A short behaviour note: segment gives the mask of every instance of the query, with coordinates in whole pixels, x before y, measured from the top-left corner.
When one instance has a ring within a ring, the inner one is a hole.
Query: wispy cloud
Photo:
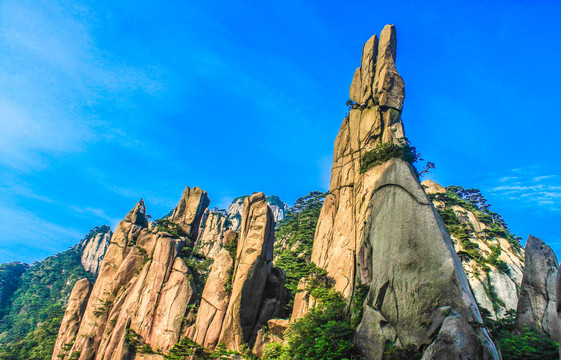
[[[41,2],[21,0],[8,0],[0,3],[0,51],[3,55],[0,59],[0,163],[21,171],[46,167],[50,157],[65,153],[84,151],[89,143],[98,138],[95,134],[99,122],[91,111],[92,107],[104,97],[113,98],[113,102],[121,105],[129,92],[138,91],[150,94],[157,93],[161,88],[156,71],[148,75],[147,70],[121,63],[97,47],[92,34],[97,15],[84,6],[69,2],[62,5],[58,1],[48,0]]]
[[[538,206],[548,211],[557,212],[561,212],[561,176],[549,173],[551,170],[541,166],[537,165],[531,167],[511,169],[511,173],[507,176],[487,180],[487,191],[494,196],[499,196],[504,199],[511,200],[519,207],[534,207]]]

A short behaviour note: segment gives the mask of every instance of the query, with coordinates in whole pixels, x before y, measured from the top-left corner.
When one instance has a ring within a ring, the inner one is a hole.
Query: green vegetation
[[[248,350],[242,354],[234,351],[227,350],[223,344],[217,346],[214,351],[208,351],[195,342],[188,338],[183,338],[180,342],[173,347],[168,353],[163,355],[165,360],[175,360],[198,359],[202,360],[219,359],[228,359],[232,355],[238,355],[245,359],[256,359]]]
[[[449,233],[455,237],[463,247],[463,251],[458,254],[462,260],[472,259],[485,271],[490,271],[489,264],[490,265],[507,274],[511,271],[505,262],[499,259],[501,252],[501,247],[497,244],[487,243],[492,252],[486,257],[480,249],[478,245],[470,239],[478,238],[488,241],[500,237],[508,240],[514,251],[519,252],[521,248],[518,238],[511,234],[501,216],[489,210],[489,205],[478,189],[471,189],[465,190],[458,186],[448,186],[446,194],[430,194],[429,199],[444,202],[445,207],[438,210],[442,219],[446,225]],[[451,207],[455,205],[459,206],[473,213],[478,220],[490,228],[481,233],[476,233],[472,224],[466,220],[460,220],[455,212]]]
[[[190,306],[195,314],[198,309],[206,281],[210,272],[213,260],[196,251],[196,248],[193,248],[193,242],[188,238],[186,238],[184,247],[179,251],[178,257],[182,258],[187,266],[191,270],[190,275],[192,278],[194,285],[194,295],[192,298]]]
[[[223,247],[227,250],[229,254],[232,259],[232,264],[228,270],[227,271],[228,277],[225,285],[224,288],[227,294],[230,295],[233,287],[233,277],[235,260],[237,255],[237,247],[238,243],[237,240],[235,240]]]
[[[401,138],[399,144],[395,144],[390,142],[383,143],[374,149],[364,154],[361,159],[361,174],[373,167],[384,163],[393,158],[398,158],[410,163],[414,163],[420,160],[420,154],[416,151],[415,147],[410,144],[409,140],[405,138]]]
[[[277,223],[275,234],[275,254],[279,254],[275,261],[275,265],[283,269],[286,273],[286,288],[288,289],[290,298],[288,308],[292,308],[293,300],[300,279],[308,276],[314,267],[311,263],[311,255],[314,237],[317,223],[326,194],[318,191],[314,191],[309,194],[296,200],[293,206],[288,209],[285,215],[285,219]]]
[[[49,257],[41,262],[37,262],[17,278],[17,290],[1,302],[0,335],[0,359],[50,359],[60,323],[63,315],[67,300],[76,281],[82,278],[87,278],[93,282],[93,276],[84,270],[80,262],[81,252],[80,247],[76,246],[59,254]],[[8,271],[9,264],[5,264],[0,269],[4,269],[3,275],[11,274],[10,279],[4,279],[0,281],[10,283],[13,291],[16,272]]]
[[[422,353],[418,351],[414,345],[409,345],[402,348],[398,347],[391,343],[386,343],[383,354],[383,360],[420,360],[422,357]]]
[[[329,359],[350,359],[354,356],[353,333],[354,329],[346,312],[346,304],[341,294],[332,289],[325,271],[316,267],[310,274],[307,289],[316,300],[318,305],[288,327],[284,335],[287,344],[271,344],[266,347],[264,359],[277,360],[299,359],[303,360],[312,359],[316,360]]]
[[[550,360],[559,359],[559,349],[558,344],[551,339],[548,335],[531,328],[524,328],[522,332],[515,331],[515,326],[516,310],[510,310],[506,313],[504,318],[499,320],[491,320],[490,313],[483,308],[481,310],[485,326],[490,332],[496,344],[501,351],[503,360]]]
[[[472,212],[477,220],[489,227],[481,234],[475,234],[472,227],[470,235],[478,235],[492,239],[499,237],[506,239],[515,251],[520,252],[522,248],[520,244],[520,239],[510,232],[506,223],[500,215],[490,210],[490,205],[478,189],[473,188],[465,189],[459,186],[448,186],[446,194],[433,194],[429,195],[430,199],[444,202],[446,207],[450,207],[454,205],[458,205]],[[443,219],[448,226],[446,220],[443,216]]]
[[[275,195],[271,195],[266,197],[266,202],[270,205],[275,205],[281,208],[285,205],[282,201],[279,196]]]
[[[183,237],[188,237],[189,235],[182,229],[180,225],[165,218],[161,218],[161,219],[156,220],[156,222],[158,226],[158,231],[165,232],[176,238]]]
[[[48,318],[37,326],[34,330],[29,333],[24,337],[13,341],[2,347],[0,351],[0,360],[26,360],[30,359],[43,360],[50,360],[53,352],[54,346],[64,311],[60,308],[49,314]]]

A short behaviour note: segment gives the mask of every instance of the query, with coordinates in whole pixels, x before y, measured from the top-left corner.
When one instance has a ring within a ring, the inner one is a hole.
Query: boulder
[[[517,311],[516,329],[521,330],[525,327],[534,327],[543,332],[547,333],[553,340],[560,341],[561,330],[557,315],[557,302],[556,283],[558,274],[559,264],[556,256],[552,249],[544,242],[538,238],[530,235],[526,243],[525,250],[525,265]]]

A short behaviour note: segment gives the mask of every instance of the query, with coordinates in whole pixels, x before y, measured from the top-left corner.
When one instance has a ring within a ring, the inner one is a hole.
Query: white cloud
[[[555,212],[561,212],[561,185],[560,176],[547,173],[548,169],[538,165],[523,168],[512,169],[513,176],[507,176],[489,180],[488,192],[494,196],[498,196],[516,201],[516,207],[534,207],[539,206],[545,210]]]
[[[87,8],[68,1],[63,5],[53,0],[41,2],[21,0],[10,0],[0,3],[0,109],[0,163],[19,170],[31,170],[47,166],[50,157],[65,153],[83,151],[89,143],[96,140],[95,133],[99,124],[96,114],[92,112],[93,106],[105,98],[109,98],[115,106],[121,106],[130,92],[139,90],[153,95],[161,90],[161,83],[156,80],[158,71],[153,68],[149,75],[146,70],[123,64],[107,55],[103,50],[97,47],[93,33],[96,23],[95,15]]]

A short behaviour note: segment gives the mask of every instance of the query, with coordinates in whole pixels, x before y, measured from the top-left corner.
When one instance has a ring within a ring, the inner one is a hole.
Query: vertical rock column
[[[53,353],[52,360],[60,360],[59,355],[63,354],[68,355],[68,349],[71,348],[75,340],[87,303],[90,292],[92,288],[92,284],[86,279],[80,279],[74,286],[69,299],[65,313],[60,326]]]
[[[255,326],[257,322],[266,285],[272,266],[271,262],[274,242],[274,218],[263,193],[256,193],[244,200],[243,212],[240,235],[238,242],[237,252],[233,272],[233,282],[231,295],[219,338],[219,342],[238,352],[243,344],[249,344],[256,333]]]
[[[326,271],[337,289],[349,302],[358,283],[370,288],[363,307],[363,320],[357,329],[356,344],[366,358],[380,360],[386,343],[393,343],[398,347],[411,345],[420,350],[425,348],[423,360],[462,357],[469,359],[499,359],[496,350],[484,328],[479,311],[460,261],[456,254],[444,224],[423,191],[412,165],[396,157],[376,166],[364,167],[363,156],[368,152],[385,144],[403,144],[404,131],[401,116],[405,93],[404,84],[395,67],[396,51],[396,34],[394,25],[387,25],[381,33],[380,40],[374,35],[363,47],[361,66],[355,72],[349,95],[355,103],[341,126],[334,145],[334,162],[331,175],[330,193],[325,199],[316,230],[311,261]],[[305,303],[295,301],[295,311],[301,314],[305,313]]]
[[[549,334],[552,339],[556,341],[560,341],[561,330],[557,315],[557,305],[556,283],[558,274],[559,264],[555,254],[551,248],[540,239],[530,235],[526,243],[525,250],[525,265],[517,311],[516,329],[522,330],[525,327],[534,327],[543,332]]]

